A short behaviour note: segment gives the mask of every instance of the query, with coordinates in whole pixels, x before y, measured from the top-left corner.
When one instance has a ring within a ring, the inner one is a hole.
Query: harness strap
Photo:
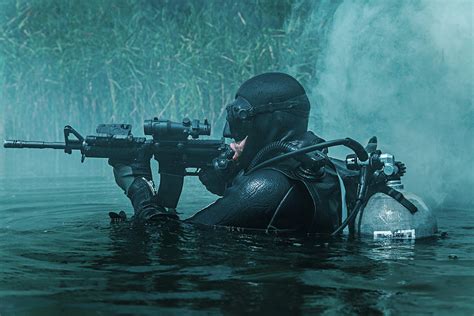
[[[393,198],[394,199],[410,211],[411,214],[415,214],[418,210],[417,208],[412,202],[405,198],[405,197],[401,192],[386,185],[382,185],[378,187],[377,188],[376,192],[380,192],[385,194]]]
[[[320,220],[320,214],[318,214],[322,211],[318,209],[321,204],[321,200],[320,196],[318,192],[315,188],[305,181],[302,181],[304,184],[309,193],[312,200],[313,201],[314,211],[311,224],[310,227],[310,232],[314,231],[316,226]]]
[[[347,217],[348,214],[346,200],[346,191],[344,183],[336,168],[335,168],[337,176],[339,181],[341,194],[341,222],[344,222]],[[348,231],[348,230],[347,226],[344,230],[344,231]]]
[[[286,200],[290,194],[293,190],[294,189],[294,185],[292,185],[283,198],[280,202],[269,223],[266,229],[266,233],[267,233],[271,230],[269,229],[273,229],[277,232],[278,228],[272,225],[278,213]]]

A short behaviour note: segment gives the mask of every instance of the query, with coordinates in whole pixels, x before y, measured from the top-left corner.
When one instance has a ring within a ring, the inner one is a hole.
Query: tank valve
[[[398,173],[398,167],[397,167],[394,155],[384,153],[379,156],[379,158],[380,162],[384,165],[383,166],[382,170],[386,176],[392,176]]]
[[[377,170],[379,174],[382,173],[388,177],[397,176],[395,175],[401,176],[405,173],[404,166],[401,162],[396,161],[394,155],[386,153],[381,153],[380,150],[372,153],[368,161],[364,162],[360,161],[355,154],[351,154],[346,156],[346,167],[350,170],[360,170],[363,165],[369,165],[372,170]],[[402,166],[402,169],[399,167]]]

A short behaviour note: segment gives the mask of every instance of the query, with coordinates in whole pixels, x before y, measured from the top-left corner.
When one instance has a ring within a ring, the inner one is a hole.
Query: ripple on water
[[[30,180],[26,184],[14,182],[7,187],[0,181],[0,255],[2,262],[0,277],[0,313],[50,313],[69,311],[92,313],[98,311],[132,313],[156,313],[156,307],[169,312],[206,311],[254,312],[263,310],[290,314],[299,312],[356,314],[452,312],[454,305],[459,312],[473,313],[474,305],[470,296],[474,291],[474,221],[470,212],[461,210],[437,212],[440,229],[449,233],[446,237],[411,243],[387,243],[344,240],[325,240],[258,235],[199,228],[175,223],[168,223],[158,226],[139,226],[128,223],[110,225],[107,214],[111,210],[125,209],[130,215],[128,200],[106,179],[76,179]],[[183,196],[181,207],[196,207],[207,203],[197,187]],[[192,211],[182,209],[187,216]]]

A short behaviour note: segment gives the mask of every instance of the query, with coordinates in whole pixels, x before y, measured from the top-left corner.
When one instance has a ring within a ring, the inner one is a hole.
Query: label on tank
[[[375,240],[380,239],[386,239],[407,240],[411,240],[415,239],[415,229],[408,229],[410,230],[405,230],[385,231],[374,231],[374,238]]]

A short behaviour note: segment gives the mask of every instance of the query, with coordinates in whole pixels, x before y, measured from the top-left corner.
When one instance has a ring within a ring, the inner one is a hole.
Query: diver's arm
[[[233,181],[241,169],[238,164],[236,164],[231,161],[225,169],[221,169],[213,167],[202,169],[199,173],[199,179],[206,189],[212,193],[220,196],[224,195],[225,190],[231,186]]]
[[[168,210],[160,204],[152,181],[148,181],[144,178],[136,178],[128,190],[127,196],[128,196],[134,209],[134,219],[141,221],[151,221],[156,219],[160,219],[164,217],[169,218],[178,219],[177,213],[173,210]]]
[[[113,166],[114,177],[117,184],[124,192],[130,200],[134,210],[134,220],[147,221],[159,218],[166,217],[177,218],[176,213],[167,210],[163,207],[159,205],[155,188],[153,183],[150,165],[150,156],[142,156],[130,161],[123,161],[109,160],[109,165]]]
[[[294,196],[301,194],[300,188],[295,188],[296,184],[285,176],[277,171],[263,169],[249,175],[236,177],[231,187],[226,190],[223,197],[219,199],[190,218],[186,220],[186,222],[197,224],[239,227],[251,229],[267,229],[272,223],[272,218],[276,221],[284,220],[283,226],[294,228],[301,223],[299,210],[295,203],[301,203],[302,198]],[[274,218],[275,211],[280,207],[282,209],[278,219]],[[292,209],[292,218],[288,218],[288,211]]]
[[[223,197],[225,191],[227,187],[227,182],[221,175],[219,171],[213,168],[208,168],[210,169],[205,169],[200,171],[198,175],[199,175],[199,179],[209,192]]]

